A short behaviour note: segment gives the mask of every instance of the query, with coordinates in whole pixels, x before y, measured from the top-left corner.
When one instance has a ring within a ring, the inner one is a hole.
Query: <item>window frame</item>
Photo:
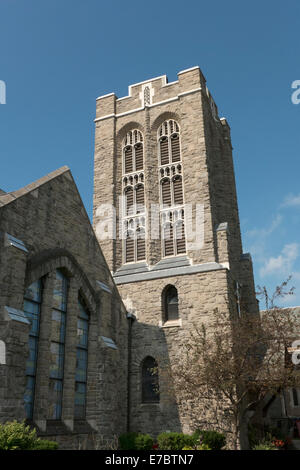
[[[160,404],[160,395],[159,372],[159,367],[158,363],[153,356],[148,355],[142,360],[141,367],[141,405],[156,405]],[[152,374],[155,379],[155,383],[150,385],[152,385],[151,396],[150,398],[147,398],[147,393],[148,395],[149,389],[147,392],[147,387],[149,387],[150,375],[147,375],[145,372],[149,371],[150,367],[145,368],[146,362],[150,360],[152,361],[153,368],[156,367],[156,373]],[[157,386],[157,392],[153,391],[155,386]]]
[[[29,354],[26,361],[26,371],[25,369],[26,383],[24,397],[24,404],[26,416],[28,420],[33,420],[35,401],[36,384],[37,376],[37,368],[39,349],[40,326],[41,318],[41,314],[43,299],[43,289],[44,285],[43,278],[40,278],[30,284],[25,290],[23,301],[24,309],[25,314],[29,321],[31,321],[33,313],[31,312],[27,312],[25,308],[25,302],[30,302],[38,306],[37,319],[38,323],[37,334],[35,335],[31,334],[32,328],[30,329],[28,337],[28,345],[31,337],[34,337],[36,343],[35,347],[34,370],[34,374],[27,374],[27,365],[29,361],[30,357],[30,347],[29,350]],[[33,380],[32,395],[32,400],[30,403],[30,413],[26,412],[28,408],[25,400],[26,392],[28,389],[27,385],[28,381],[29,377]],[[39,283],[39,300],[35,301],[25,294],[32,285],[38,283]]]

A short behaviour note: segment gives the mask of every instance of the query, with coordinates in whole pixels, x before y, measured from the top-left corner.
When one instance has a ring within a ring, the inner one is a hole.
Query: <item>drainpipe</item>
[[[130,433],[130,425],[131,405],[130,407],[131,401],[131,369],[132,347],[132,325],[133,323],[136,319],[135,315],[129,312],[127,312],[128,326],[128,360],[127,371],[128,369],[127,376],[127,418],[126,431]]]

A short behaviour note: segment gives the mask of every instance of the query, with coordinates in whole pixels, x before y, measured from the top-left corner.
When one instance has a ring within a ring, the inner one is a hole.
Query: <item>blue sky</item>
[[[296,288],[296,295],[284,304],[300,305],[300,157],[300,105],[291,103],[292,81],[300,79],[299,41],[300,4],[297,0],[277,1],[212,1],[192,0],[167,2],[80,0],[0,0],[0,44],[1,56],[0,79],[5,81],[7,89],[6,105],[0,105],[0,146],[1,168],[0,187],[7,191],[15,190],[65,164],[71,168],[88,212],[92,214],[94,117],[96,96],[114,91],[119,97],[127,95],[128,85],[167,73],[169,81],[176,80],[178,71],[197,65],[201,68],[219,109],[219,114],[227,118],[231,128],[244,251],[251,251],[254,263],[256,284],[266,284],[270,289],[293,273],[292,283]]]

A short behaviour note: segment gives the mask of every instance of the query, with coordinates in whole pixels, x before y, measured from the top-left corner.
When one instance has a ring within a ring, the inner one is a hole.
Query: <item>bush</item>
[[[187,435],[182,433],[170,432],[165,432],[160,434],[157,438],[158,445],[160,450],[181,450],[185,447],[190,447],[194,448],[196,442],[193,436]]]
[[[151,450],[153,446],[154,442],[150,435],[146,434],[142,434],[134,432],[129,432],[131,433],[126,433],[119,436],[119,444],[120,450]]]
[[[263,442],[259,444],[258,444],[253,447],[253,450],[278,450],[278,449],[273,443],[267,442]]]
[[[32,448],[37,439],[36,430],[31,430],[29,426],[25,426],[25,423],[18,423],[17,421],[13,421],[0,426],[0,450],[27,450]]]
[[[30,429],[30,426],[26,426],[24,422],[20,423],[15,421],[0,425],[0,450],[40,450],[44,449],[51,450],[57,449],[57,443],[50,441],[44,441],[38,438],[37,437],[35,429]]]
[[[220,450],[225,446],[226,442],[226,440],[225,435],[216,431],[197,430],[193,433],[193,437],[195,441],[199,440],[202,445],[208,446],[210,450]]]
[[[138,435],[135,439],[135,449],[138,450],[152,450],[153,444],[154,444],[153,440],[150,435],[146,434],[138,434]]]
[[[51,441],[42,439],[38,439],[35,443],[33,448],[31,449],[34,450],[57,450],[58,448],[58,443],[54,441]]]
[[[212,450],[209,446],[209,445],[202,443],[204,444],[202,444],[199,446],[197,446],[197,450],[207,451],[208,450]]]
[[[130,433],[125,433],[119,436],[119,442],[120,450],[131,450],[135,449],[135,440],[138,435],[138,433],[134,432],[128,432]]]

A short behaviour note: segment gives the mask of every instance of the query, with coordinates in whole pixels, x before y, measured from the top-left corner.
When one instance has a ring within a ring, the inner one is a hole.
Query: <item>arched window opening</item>
[[[31,328],[29,334],[29,356],[26,362],[26,385],[24,397],[25,409],[26,416],[29,420],[33,418],[34,400],[36,379],[37,361],[38,349],[39,333],[40,319],[42,296],[42,280],[40,279],[31,284],[25,291],[23,308],[26,315],[31,324]]]
[[[123,193],[125,197],[123,205],[123,215],[122,213],[124,231],[123,242],[123,262],[130,263],[141,261],[145,259],[145,214],[145,201],[144,173],[143,136],[139,130],[135,129],[127,133],[123,141],[123,159],[124,157],[122,183],[123,181]],[[140,216],[143,218],[143,223],[140,224]],[[140,225],[144,228],[138,230]],[[126,161],[130,161],[130,164]]]
[[[186,251],[185,230],[183,221],[178,221],[176,225],[175,235],[176,247],[176,252],[179,256],[179,254],[184,254]]]
[[[180,132],[178,123],[171,119],[162,123],[158,130],[158,146],[160,169],[159,167],[160,190],[161,216],[162,250],[164,256],[175,256],[186,253],[185,234],[183,208],[184,203],[183,178],[183,170],[181,161]],[[168,211],[169,215],[169,219],[167,225],[164,216]],[[182,214],[179,217],[176,213]]]
[[[144,185],[142,184],[138,184],[135,188],[135,194],[136,212],[137,214],[142,213],[144,213],[145,209],[144,204],[145,204],[144,197]]]
[[[148,356],[143,360],[142,367],[142,403],[159,403],[160,400],[159,395],[159,384],[158,365],[153,357]]]
[[[48,408],[48,418],[57,420],[61,418],[62,408],[63,378],[64,369],[65,349],[66,316],[67,312],[67,300],[68,280],[60,270],[56,270],[56,274],[54,282],[53,302],[51,328],[50,359],[49,399]]]
[[[126,198],[125,202],[126,206],[126,215],[133,215],[134,211],[134,192],[132,187],[127,187],[124,192],[125,198]]]
[[[138,130],[134,130],[128,132],[123,142],[123,158],[124,164],[123,162],[124,167],[123,174],[131,173],[137,171],[143,170],[144,163],[143,160],[143,137],[142,133]]]
[[[180,144],[179,135],[177,134],[173,134],[171,137],[171,147],[172,159],[172,163],[177,162],[181,160],[180,151]]]
[[[79,312],[77,320],[77,338],[76,361],[75,384],[75,392],[74,415],[75,419],[81,419],[85,418],[86,410],[87,382],[88,354],[88,340],[89,318],[89,313],[82,298],[78,298],[78,306]]]
[[[178,301],[178,294],[177,289],[173,286],[168,286],[165,290],[163,294],[164,304],[164,320],[165,322],[169,321],[178,320],[179,316]]]
[[[182,178],[180,175],[176,175],[173,179],[173,189],[174,201],[174,205],[183,205],[183,193],[182,182]]]
[[[166,178],[161,181],[161,198],[163,206],[171,206],[171,186],[170,179],[168,178]]]
[[[145,258],[145,230],[142,228],[138,228],[136,232],[137,240],[136,239],[137,245],[137,261],[144,260]]]
[[[169,147],[168,138],[164,136],[160,140],[160,155],[161,165],[164,165],[169,164]]]
[[[133,170],[133,153],[131,145],[124,148],[124,161],[125,173],[131,173]]]
[[[173,256],[174,254],[174,243],[173,228],[173,224],[171,223],[166,223],[164,227],[163,228],[163,236],[164,252],[164,256]]]

